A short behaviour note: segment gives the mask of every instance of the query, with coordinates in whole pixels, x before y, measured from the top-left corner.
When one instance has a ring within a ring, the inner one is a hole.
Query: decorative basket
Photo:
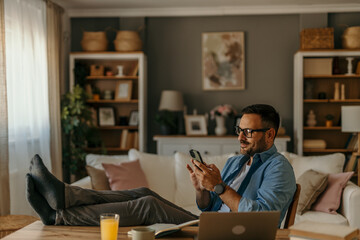
[[[94,64],[90,66],[90,76],[104,76],[104,66],[102,65],[96,65]]]
[[[86,32],[84,31],[83,33],[83,37],[81,43],[82,49],[85,51],[106,51],[107,49],[108,41],[106,37],[106,33],[105,31],[93,32]]]
[[[133,51],[137,51],[141,50],[142,46],[142,42],[138,33],[139,32],[133,31],[117,31],[116,39],[114,41],[115,50],[118,51],[122,51],[126,52]]]
[[[300,34],[301,40],[301,49],[305,50],[306,49],[333,49],[334,47],[334,29],[332,28],[315,28],[313,29],[303,29]]]
[[[356,26],[354,27],[350,27],[346,28],[342,36],[342,47],[345,49],[360,49],[360,26]]]

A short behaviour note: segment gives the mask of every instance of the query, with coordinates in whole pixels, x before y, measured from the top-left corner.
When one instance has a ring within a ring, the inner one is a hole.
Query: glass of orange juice
[[[117,240],[118,235],[119,215],[114,213],[105,213],[100,215],[100,222],[101,236],[101,240]]]

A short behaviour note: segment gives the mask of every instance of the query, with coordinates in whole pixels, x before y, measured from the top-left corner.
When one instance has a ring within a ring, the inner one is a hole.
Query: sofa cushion
[[[174,156],[163,156],[155,154],[145,153],[139,151],[135,149],[130,149],[128,154],[129,156],[129,160],[134,160],[139,159],[142,168],[146,176],[150,189],[151,189],[166,199],[173,202],[174,201],[175,189],[174,163]]]
[[[187,206],[196,205],[195,198],[195,190],[191,182],[188,171],[186,167],[187,163],[191,166],[191,159],[190,155],[185,153],[177,152],[175,155],[175,175],[176,183],[175,204],[182,206]],[[229,157],[234,156],[234,154],[225,154],[218,156],[202,156],[205,163],[210,164],[214,164],[218,167],[221,172],[226,162]]]
[[[329,213],[336,214],[337,209],[340,207],[341,197],[343,190],[345,187],[347,183],[354,173],[355,172],[345,172],[343,173],[329,174],[328,179],[328,183],[327,187],[323,193],[319,196],[317,200],[312,207],[312,210],[325,212]]]
[[[91,181],[92,189],[97,190],[111,190],[109,183],[108,178],[106,175],[104,170],[98,169],[88,165],[86,166],[86,170],[91,179]]]
[[[93,154],[89,154],[87,155],[86,156],[86,164],[95,168],[103,170],[102,163],[114,163],[114,164],[123,162],[128,161],[129,161],[129,159],[128,155],[111,155],[113,156],[105,155]]]
[[[327,174],[321,173],[313,170],[309,170],[307,171],[301,175],[297,181],[297,183],[301,185],[301,189],[298,203],[297,212],[297,213],[301,215],[302,214],[310,209],[312,204],[316,201],[317,197],[325,190],[327,183]]]
[[[340,173],[343,171],[343,167],[345,159],[345,155],[341,153],[337,153],[319,156],[301,156],[291,153],[285,152],[281,152],[289,161],[293,167],[296,180],[306,171],[310,169],[320,172],[328,174],[335,173]]]
[[[331,214],[322,212],[314,211],[308,211],[301,215],[297,214],[296,213],[295,222],[295,223],[303,221],[314,221],[324,223],[328,223],[344,225],[349,225],[348,221],[345,217],[340,214],[336,213],[337,214]]]
[[[134,161],[125,162],[118,164],[114,164],[102,163],[102,165],[105,170],[106,175],[108,179],[111,190],[124,190],[137,188],[142,187],[148,187],[148,183],[145,175],[140,165],[139,159]]]

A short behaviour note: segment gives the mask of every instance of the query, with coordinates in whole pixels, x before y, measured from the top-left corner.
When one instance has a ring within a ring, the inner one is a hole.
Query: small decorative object
[[[124,52],[137,51],[141,50],[142,46],[142,42],[140,38],[139,33],[135,31],[117,31],[116,39],[114,41],[115,50]]]
[[[305,83],[305,89],[304,94],[305,99],[312,99],[313,97],[313,83],[309,81],[308,81],[306,82]]]
[[[347,69],[347,73],[344,75],[354,75],[353,72],[352,66],[352,62],[354,59],[354,57],[346,57],[346,59],[348,62]]]
[[[327,114],[326,117],[326,122],[325,123],[326,127],[332,127],[333,126],[333,122],[334,116],[331,114]]]
[[[114,108],[110,107],[100,107],[99,110],[99,115],[98,120],[99,118],[99,126],[115,126],[115,119]]]
[[[106,72],[106,76],[113,76],[113,72],[109,70],[107,71]]]
[[[98,87],[94,87],[92,96],[94,101],[95,99],[96,101],[100,100],[100,94],[101,92],[99,88]]]
[[[356,73],[358,75],[360,75],[360,60],[357,64]]]
[[[340,100],[340,84],[339,82],[335,82],[334,89],[334,100]]]
[[[101,65],[92,64],[90,67],[90,76],[104,76],[104,67],[105,66]]]
[[[131,126],[137,126],[139,123],[139,112],[137,111],[132,111],[130,115],[129,124]]]
[[[360,26],[353,26],[355,27],[350,27],[346,28],[342,36],[342,45],[344,49],[359,49],[360,47]]]
[[[300,40],[301,45],[300,49],[333,49],[334,47],[334,28],[312,28],[308,29],[303,29],[300,34],[301,42]]]
[[[326,93],[324,92],[319,92],[318,95],[318,99],[326,99]]]
[[[334,57],[333,62],[333,68],[332,72],[334,75],[339,74],[341,73],[339,65],[339,57]]]
[[[210,32],[202,34],[202,69],[203,89],[211,91],[220,90],[245,90],[245,47],[244,32]]]
[[[210,111],[211,119],[215,119],[216,121],[216,123],[215,134],[219,136],[225,135],[227,132],[227,130],[225,126],[225,117],[231,116],[235,116],[236,115],[236,111],[231,105],[227,104],[222,104],[224,105],[219,105],[215,107]]]
[[[113,92],[110,90],[105,90],[104,93],[103,99],[109,100],[113,99]]]
[[[85,86],[85,90],[88,96],[88,98],[91,98],[89,99],[93,98],[92,93],[92,88],[90,84],[86,84]]]
[[[186,135],[207,135],[207,128],[206,119],[204,115],[186,115],[185,117]]]
[[[105,31],[93,32],[85,32],[84,30],[83,35],[83,37],[81,43],[82,49],[85,51],[106,51],[108,42],[107,40],[106,33]]]
[[[317,122],[316,120],[316,116],[313,110],[310,110],[307,116],[307,122],[306,122],[309,127],[313,127],[315,126]]]
[[[125,81],[119,81],[116,86],[115,97],[116,100],[127,100],[127,101],[131,100],[132,86],[132,82],[131,80]]]
[[[341,84],[341,100],[345,100],[345,84]]]
[[[119,65],[117,66],[118,74],[115,76],[120,77],[124,76],[123,73],[123,66],[121,65]]]

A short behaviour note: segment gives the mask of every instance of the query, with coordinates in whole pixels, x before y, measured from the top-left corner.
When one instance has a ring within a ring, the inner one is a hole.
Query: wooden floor
[[[100,227],[91,227],[83,226],[85,227],[75,226],[44,226],[41,221],[37,221],[1,239],[2,240],[53,240],[70,239],[83,240],[100,240]],[[198,231],[198,227],[184,227],[183,230],[172,234],[167,237],[160,238],[163,240],[179,239],[180,240],[193,240],[196,235]],[[121,227],[119,230],[118,239],[131,239],[131,237],[128,237],[127,232],[133,227]],[[278,230],[276,240],[288,240],[288,230]]]

